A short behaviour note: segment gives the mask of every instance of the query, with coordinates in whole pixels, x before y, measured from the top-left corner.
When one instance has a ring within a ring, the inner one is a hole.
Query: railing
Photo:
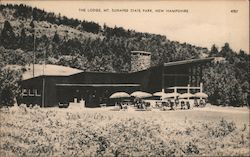
[[[182,89],[187,90],[187,93],[190,93],[190,89],[191,90],[195,89],[193,90],[199,90],[199,92],[203,92],[203,82],[202,84],[201,82],[199,87],[191,87],[188,83],[188,86],[180,86],[170,87],[166,89],[170,89],[174,90],[174,93],[177,93],[179,89],[180,90],[184,90]]]

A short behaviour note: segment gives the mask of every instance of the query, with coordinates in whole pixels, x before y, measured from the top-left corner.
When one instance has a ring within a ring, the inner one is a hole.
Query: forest
[[[131,30],[127,30],[119,26],[110,27],[105,24],[103,26],[92,21],[83,21],[76,19],[69,18],[42,10],[24,5],[14,5],[8,4],[6,5],[0,5],[0,59],[1,67],[0,84],[7,84],[0,87],[0,100],[2,101],[7,92],[12,92],[13,97],[17,94],[19,89],[17,84],[6,81],[6,75],[1,75],[4,73],[9,73],[9,75],[16,75],[12,81],[20,81],[21,77],[19,73],[4,69],[5,65],[17,64],[22,66],[33,63],[33,54],[35,54],[35,63],[44,63],[44,57],[47,64],[54,64],[68,66],[86,71],[123,72],[128,72],[130,69],[130,52],[134,50],[139,50],[151,52],[152,54],[151,62],[152,66],[159,65],[166,62],[206,57],[221,57],[225,58],[225,62],[214,63],[206,66],[204,77],[204,84],[205,90],[209,95],[209,101],[214,104],[232,105],[234,106],[247,105],[249,89],[248,73],[249,69],[249,53],[242,50],[237,52],[230,48],[230,46],[227,42],[223,47],[219,48],[214,44],[210,49],[176,41],[172,41],[163,35],[138,32]]]

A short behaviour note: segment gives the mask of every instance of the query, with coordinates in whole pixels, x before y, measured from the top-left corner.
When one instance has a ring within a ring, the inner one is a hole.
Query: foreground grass
[[[197,111],[193,111],[155,112],[151,111],[143,112],[121,112],[98,110],[73,111],[65,109],[43,109],[37,108],[33,109],[25,108],[12,108],[9,110],[0,110],[0,156],[9,156],[87,156],[170,156],[195,155],[199,156],[203,155],[210,156],[230,156],[234,155],[241,156],[246,156],[250,155],[249,148],[250,141],[248,124],[235,124],[242,120],[232,121],[224,119],[224,117],[210,120],[201,112]]]

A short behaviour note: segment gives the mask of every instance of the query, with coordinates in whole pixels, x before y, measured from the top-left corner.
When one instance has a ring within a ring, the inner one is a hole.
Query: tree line
[[[43,62],[43,54],[46,53],[46,58],[52,58],[46,62],[53,64],[66,65],[84,70],[95,71],[122,72],[126,72],[130,70],[130,52],[134,50],[142,50],[152,52],[152,66],[161,64],[165,62],[188,59],[195,58],[199,58],[200,53],[206,53],[209,51],[205,48],[198,47],[185,43],[181,43],[169,40],[164,36],[145,33],[138,33],[137,37],[128,38],[127,36],[117,36],[113,34],[105,36],[97,36],[97,38],[82,38],[78,35],[71,39],[67,39],[55,32],[51,38],[45,34],[36,33],[36,37],[34,41],[33,21],[30,22],[30,28],[20,26],[20,30],[14,30],[9,21],[6,20],[0,35],[0,46],[2,46],[6,49],[19,49],[28,54],[32,51],[34,51],[34,42],[35,46],[36,63]],[[79,62],[74,62],[76,58]],[[71,59],[67,56],[73,56]],[[20,32],[19,34],[14,31]],[[27,58],[22,60],[28,60]]]
[[[209,54],[210,57],[222,57],[226,60],[218,62],[215,62],[205,68],[205,73],[203,77],[204,82],[205,86],[205,90],[209,96],[209,101],[214,104],[232,105],[233,106],[249,105],[249,66],[249,55],[242,50],[237,53],[231,49],[227,42],[221,49],[220,52],[216,46],[217,45],[213,45]]]

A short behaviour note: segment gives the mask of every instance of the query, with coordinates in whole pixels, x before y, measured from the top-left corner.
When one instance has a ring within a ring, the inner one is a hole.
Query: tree
[[[58,34],[57,33],[56,31],[52,40],[53,42],[58,43],[60,42],[60,39]]]
[[[233,64],[227,63],[221,63],[217,64],[214,64],[206,69],[205,69],[203,78],[204,82],[204,87],[206,92],[209,96],[209,101],[214,104],[238,106],[243,103],[243,92],[241,84],[239,79],[236,78],[235,68]]]
[[[225,44],[221,49],[220,54],[221,56],[227,58],[225,59],[230,60],[233,56],[234,58],[234,53],[232,49],[230,48],[229,43],[225,43]]]
[[[22,28],[21,33],[19,40],[19,47],[24,50],[26,50],[26,48],[28,45],[26,43],[26,35],[25,30],[26,29]]]
[[[211,50],[209,54],[209,57],[214,57],[219,55],[219,53],[218,48],[214,45],[216,44],[213,44]]]
[[[36,21],[40,20],[38,18],[37,11],[38,13],[36,6],[32,11],[32,19]]]
[[[14,49],[17,47],[15,32],[14,34],[13,29],[10,23],[8,22],[10,21],[5,21],[4,23],[4,27],[1,33],[1,37],[0,42],[1,40],[1,46],[2,44],[5,48]]]
[[[34,23],[33,19],[30,23],[30,26],[33,30],[35,26]]]
[[[20,71],[17,71],[9,69],[0,69],[0,85],[1,83],[0,90],[0,106],[10,106],[14,105],[16,99],[20,98],[21,93],[19,83],[21,80],[21,76],[22,76]]]
[[[84,31],[94,33],[96,34],[100,32],[101,28],[102,27],[98,24],[93,22],[82,21],[84,22],[81,22],[81,27]],[[79,21],[75,24],[80,23]]]

